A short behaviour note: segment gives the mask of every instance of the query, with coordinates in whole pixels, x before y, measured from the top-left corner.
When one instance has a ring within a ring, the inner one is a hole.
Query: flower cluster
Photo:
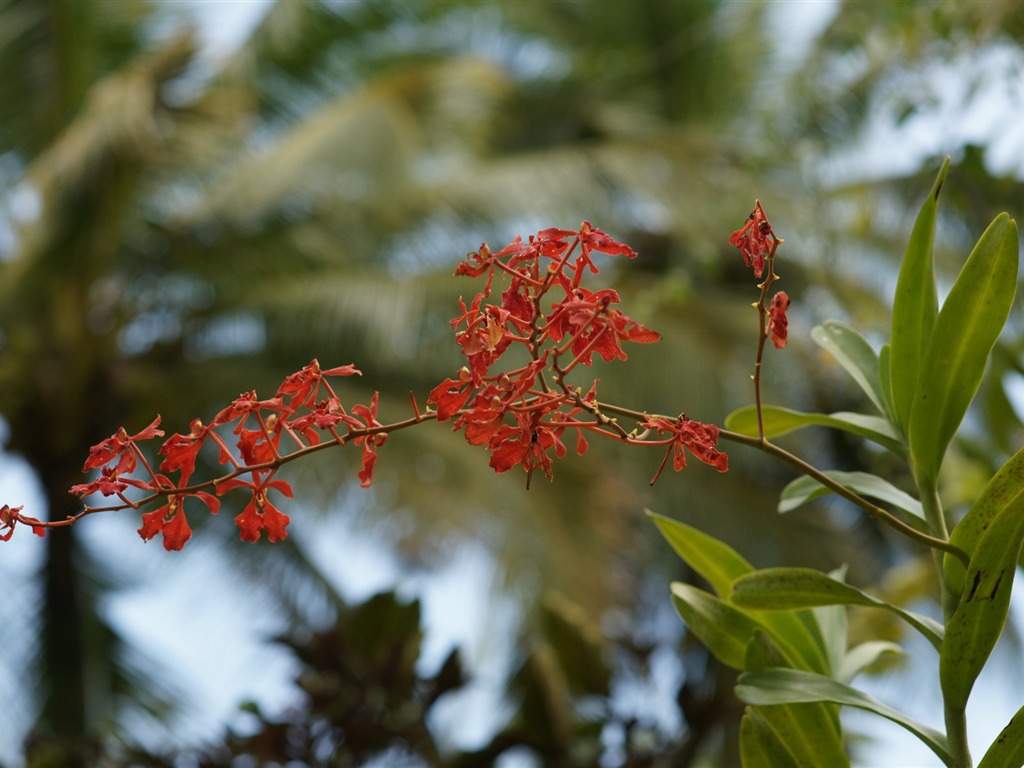
[[[584,278],[599,273],[598,261],[608,257],[637,258],[637,252],[585,221],[577,230],[549,228],[492,252],[485,243],[458,265],[455,274],[486,279],[483,288],[468,304],[460,297],[458,315],[450,321],[455,341],[467,360],[457,374],[432,388],[425,413],[412,398],[413,417],[387,424],[378,419],[378,392],[366,403],[345,407],[327,379],[360,374],[352,364],[323,370],[316,360],[286,378],[271,399],[260,399],[254,391],[240,395],[206,424],[196,418],[186,434],[173,433],[159,444],[152,464],[140,446],[164,437],[159,417],[134,435],[122,428],[92,448],[82,470],[94,478],[70,488],[81,500],[98,495],[112,499],[106,506],[86,506],[81,513],[63,520],[42,522],[6,505],[0,508],[0,540],[9,540],[18,521],[30,525],[38,535],[96,512],[146,508],[138,534],[147,541],[161,533],[166,550],[181,550],[192,534],[185,508],[198,502],[211,514],[219,512],[222,495],[235,490],[248,494],[248,502],[235,519],[242,540],[256,542],[265,534],[272,543],[285,539],[290,518],[271,501],[271,492],[291,499],[292,485],[276,476],[282,465],[316,450],[353,443],[361,448],[360,484],[370,486],[379,450],[391,432],[429,420],[448,421],[471,443],[490,453],[490,465],[498,474],[520,466],[526,473],[527,489],[536,469],[551,479],[554,459],[564,457],[573,438],[577,455],[588,451],[588,436],[603,435],[631,445],[662,446],[668,449],[651,483],[659,478],[671,455],[675,471],[685,468],[688,454],[724,473],[729,459],[717,446],[721,429],[688,418],[653,415],[598,401],[596,378],[585,388],[570,383],[571,376],[598,360],[627,360],[626,344],[658,342],[660,335],[622,312],[616,290],[584,287]],[[775,280],[774,255],[780,243],[758,202],[745,225],[729,238],[761,281],[759,358],[768,337],[778,349],[787,344],[789,296],[779,291],[767,304],[768,289]],[[225,470],[220,477],[194,482],[199,452],[207,445]],[[497,301],[490,300],[496,279],[505,285]],[[619,416],[636,423],[631,432],[618,424]]]
[[[743,227],[733,232],[728,242],[739,249],[743,255],[746,266],[752,268],[755,278],[764,279],[760,286],[762,294],[757,306],[762,316],[762,340],[770,337],[776,349],[785,347],[788,339],[788,321],[786,313],[789,306],[789,296],[782,290],[773,296],[769,306],[765,303],[772,283],[779,278],[774,271],[774,258],[778,247],[783,241],[777,237],[759,201],[755,201],[755,206]]]
[[[86,508],[91,512],[107,509],[139,508],[159,501],[159,508],[143,514],[139,535],[147,541],[161,533],[165,550],[181,550],[193,533],[185,513],[185,501],[191,498],[203,504],[212,515],[218,513],[222,494],[242,488],[251,498],[235,521],[243,540],[257,542],[264,530],[272,543],[284,539],[290,519],[269,500],[269,490],[292,497],[291,485],[274,477],[281,465],[321,446],[354,442],[364,445],[361,481],[369,486],[380,440],[375,431],[382,426],[376,419],[376,392],[369,406],[357,404],[348,413],[326,378],[360,374],[352,365],[323,370],[315,359],[309,365],[287,377],[273,398],[260,400],[254,391],[242,394],[206,424],[196,418],[187,434],[174,434],[163,441],[156,453],[163,458],[155,470],[139,445],[163,436],[159,416],[141,432],[130,435],[123,428],[91,449],[82,472],[99,471],[94,480],[71,487],[71,493],[83,498],[97,494],[117,498],[120,503],[105,507]],[[218,479],[190,485],[200,450],[209,442],[216,451],[219,463],[229,467],[228,473]],[[132,487],[150,495],[134,501],[125,494]],[[228,428],[235,437],[233,449],[219,430]],[[285,435],[295,447],[285,454],[280,443]]]
[[[598,403],[595,380],[584,396],[582,388],[569,385],[568,376],[578,365],[591,366],[595,355],[605,361],[627,359],[623,343],[653,343],[662,337],[620,311],[618,292],[608,288],[592,291],[582,286],[584,275],[600,273],[593,254],[636,258],[636,252],[584,221],[579,230],[545,229],[525,241],[518,236],[504,248],[492,252],[485,243],[457,267],[456,275],[487,276],[485,287],[468,306],[460,299],[461,314],[451,321],[456,340],[468,361],[456,377],[446,379],[431,392],[428,401],[436,407],[439,422],[455,417],[453,430],[462,430],[469,443],[483,446],[491,453],[490,466],[499,473],[520,465],[527,473],[527,485],[537,467],[551,479],[553,458],[565,457],[567,449],[562,437],[566,431],[575,432],[577,454],[587,451],[586,433],[596,433],[635,443],[646,442],[623,430],[607,412],[626,413]],[[525,350],[525,363],[507,369],[497,365],[513,346]],[[724,471],[725,456],[712,450],[695,450],[693,454]],[[498,273],[508,282],[498,303],[487,303]],[[688,438],[675,430],[670,440],[679,446],[679,456]],[[645,414],[631,414],[642,420]]]

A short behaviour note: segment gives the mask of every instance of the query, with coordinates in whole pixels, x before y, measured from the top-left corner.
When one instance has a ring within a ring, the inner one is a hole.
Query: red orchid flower
[[[119,459],[113,474],[118,475],[133,472],[137,465],[137,461],[132,445],[138,442],[164,435],[163,431],[157,428],[160,422],[159,414],[153,422],[141,431],[130,436],[122,426],[115,434],[98,444],[91,447],[88,457],[83,467],[83,472],[99,468],[116,458]]]
[[[254,542],[259,540],[261,531],[266,530],[270,542],[279,542],[287,537],[286,528],[290,521],[290,517],[279,510],[268,500],[267,494],[268,490],[275,490],[290,498],[294,496],[289,483],[279,480],[272,480],[272,472],[263,477],[260,472],[252,472],[253,483],[239,478],[234,478],[219,485],[217,491],[219,495],[240,487],[246,487],[252,490],[252,496],[243,511],[234,520],[240,531],[240,537],[243,541]]]
[[[318,360],[314,358],[309,364],[299,371],[289,375],[278,389],[275,399],[279,399],[283,402],[284,397],[290,397],[290,404],[292,408],[303,407],[309,407],[316,402],[320,386],[324,378],[330,376],[342,376],[361,375],[360,371],[350,364],[325,370],[321,369]]]
[[[360,437],[355,440],[356,445],[362,444],[362,468],[358,475],[361,483],[361,487],[366,488],[371,485],[373,472],[377,458],[377,449],[387,441],[387,433],[381,432]],[[369,406],[358,404],[353,407],[353,414],[364,420],[366,429],[384,426],[377,419],[379,392],[374,391]]]
[[[756,278],[761,278],[764,272],[765,260],[773,251],[779,241],[776,237],[759,201],[755,201],[755,207],[742,228],[732,233],[728,242],[739,249],[743,255],[746,266],[752,267]]]
[[[728,470],[728,456],[716,448],[720,430],[716,425],[699,423],[683,415],[673,420],[664,416],[649,417],[641,423],[642,427],[673,435],[671,446],[669,453],[673,456],[673,466],[676,471],[680,471],[687,466],[684,449],[704,463],[714,467],[721,473]],[[656,482],[664,468],[668,453],[650,483]]]
[[[768,331],[775,347],[779,349],[786,347],[788,333],[788,320],[786,313],[790,303],[788,295],[784,291],[780,291],[773,296],[770,307]]]
[[[142,526],[137,530],[143,541],[150,541],[158,532],[163,534],[163,546],[166,551],[180,551],[191,536],[192,530],[188,524],[184,509],[184,500],[189,497],[197,498],[207,506],[211,514],[217,514],[221,502],[214,496],[204,492],[195,492],[188,494],[172,494],[165,505],[151,512],[142,514]]]

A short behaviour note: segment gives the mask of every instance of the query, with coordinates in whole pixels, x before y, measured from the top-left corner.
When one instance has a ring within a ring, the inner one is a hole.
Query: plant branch
[[[946,552],[956,557],[966,566],[969,565],[969,556],[961,549],[945,540],[927,534],[905,523],[888,511],[874,504],[830,477],[826,474],[799,457],[763,438],[754,437],[723,429],[720,434],[722,438],[756,448],[789,464],[818,482],[838,495],[846,499],[867,513],[870,517],[878,519],[890,527],[904,535],[935,550]]]

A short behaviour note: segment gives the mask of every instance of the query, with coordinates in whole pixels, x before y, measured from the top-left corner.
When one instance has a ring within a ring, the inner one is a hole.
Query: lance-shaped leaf
[[[1014,576],[1024,537],[1024,496],[1018,494],[991,523],[980,539],[970,561],[960,602],[948,624],[940,653],[940,681],[947,706],[961,709],[965,706],[974,683],[996,643],[1006,621]]]
[[[766,437],[771,438],[810,426],[822,426],[840,429],[870,440],[886,448],[902,458],[906,458],[906,449],[901,438],[885,418],[850,412],[836,412],[831,414],[807,413],[774,406],[762,406],[762,417]],[[727,429],[749,436],[758,436],[756,407],[747,406],[730,413],[724,422]]]
[[[675,582],[671,586],[673,603],[688,628],[721,663],[738,670],[743,670],[747,645],[760,625],[745,612],[731,606],[707,592],[691,585]]]
[[[747,713],[760,719],[760,723],[770,728],[774,738],[801,766],[826,765],[837,768],[850,764],[844,746],[837,707],[826,703],[800,703],[748,708]],[[758,671],[774,667],[789,667],[784,655],[766,632],[757,629],[747,649],[745,667],[747,671]],[[743,748],[741,734],[741,753]]]
[[[859,386],[882,415],[887,413],[886,405],[879,373],[879,359],[869,343],[854,329],[837,321],[828,321],[812,329],[811,337],[821,347],[830,353]]]
[[[729,546],[689,525],[655,513],[649,510],[644,510],[681,558],[714,589],[719,596],[725,597],[729,595],[733,581],[740,576],[753,570],[752,566]]]
[[[822,572],[806,568],[771,568],[754,571],[734,581],[731,601],[735,606],[766,611],[777,610],[790,610],[816,606],[846,604],[881,608],[893,612],[924,635],[937,650],[941,647],[943,631],[941,624],[927,617],[910,612],[867,594],[857,588],[835,579]]]
[[[923,356],[931,335],[938,311],[938,302],[933,260],[933,245],[938,199],[951,162],[947,156],[940,170],[935,182],[916,219],[900,269],[894,299],[889,367],[891,392],[895,420],[903,432],[907,432],[913,399]]]
[[[880,477],[867,473],[829,470],[824,473],[838,483],[862,496],[883,501],[896,507],[913,516],[923,520],[924,516],[920,502]],[[778,508],[779,513],[789,512],[814,499],[834,492],[810,476],[802,476],[788,484],[781,493]]]
[[[891,367],[892,363],[891,348],[891,344],[885,344],[880,348],[878,356],[879,376],[881,382],[882,392],[886,406],[886,413],[889,414],[889,418],[892,423],[898,425],[895,415],[895,407],[892,392],[892,378]],[[900,433],[902,441],[903,432],[901,427],[897,426],[896,431]]]
[[[991,745],[979,764],[977,768],[1019,768],[1024,765],[1024,707],[1018,710]]]
[[[848,647],[848,611],[844,605],[813,606],[812,612],[819,627],[824,640],[830,662],[830,674],[836,675],[847,653]],[[841,582],[845,582],[847,567],[844,565],[828,573],[830,577]]]
[[[728,545],[683,523],[656,514],[647,510],[648,514],[683,560],[697,573],[708,582],[719,596],[727,603],[735,579],[754,568]],[[825,672],[830,669],[828,651],[813,615],[809,612],[769,614],[757,617],[780,645],[784,646],[794,659],[807,668]]]
[[[950,543],[960,547],[969,557],[973,554],[982,534],[1010,503],[1014,503],[1024,492],[1024,449],[1021,449],[1003,465],[987,484],[969,511],[954,529],[950,537]],[[948,553],[944,559],[944,571],[947,587],[955,594],[962,594],[966,570],[962,562]]]
[[[740,723],[740,757],[743,768],[802,768],[802,764],[796,759],[787,746],[782,737],[771,725],[763,714],[764,708],[749,707]]]
[[[957,762],[950,753],[945,735],[912,719],[869,696],[847,685],[825,676],[801,670],[776,668],[742,674],[735,689],[737,697],[745,703],[760,706],[778,704],[792,704],[806,702],[828,702],[855,707],[871,712],[900,725],[915,735],[937,755],[945,765],[955,768]]]
[[[918,383],[913,397],[907,433],[916,473],[926,487],[933,485],[947,448],[980,384],[989,355],[1005,324],[1013,301],[1017,281],[1019,248],[1016,223],[1005,214],[1000,214],[989,226],[970,254],[937,317],[920,365]],[[895,383],[897,361],[894,346],[893,373]]]
[[[847,653],[838,667],[834,677],[841,682],[849,683],[866,668],[884,656],[905,655],[904,650],[897,644],[886,641],[869,641],[856,646]]]

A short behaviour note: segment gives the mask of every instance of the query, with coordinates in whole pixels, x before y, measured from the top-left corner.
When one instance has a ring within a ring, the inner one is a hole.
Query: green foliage
[[[827,702],[864,709],[900,725],[915,735],[931,749],[946,765],[952,767],[958,764],[950,753],[945,735],[929,727],[920,724],[887,706],[847,685],[823,675],[796,669],[773,668],[766,670],[746,673],[740,677],[736,690],[737,696],[746,703],[760,706],[814,702]]]
[[[938,310],[937,290],[933,262],[933,243],[939,196],[948,171],[949,163],[947,158],[917,218],[901,264],[893,305],[892,329],[888,365],[894,420],[902,434],[907,433],[922,360],[930,338]]]
[[[914,362],[917,375],[907,429],[915,470],[925,478],[936,478],[947,448],[977,391],[991,351],[1007,320],[1016,290],[1019,252],[1017,225],[1004,213],[993,221],[971,253],[943,305],[929,334],[917,340],[925,343],[923,359]],[[893,374],[902,368],[894,358]],[[900,304],[898,296],[894,308],[894,316]]]
[[[973,554],[982,536],[1009,506],[1020,504],[1020,498],[1024,491],[1024,448],[1006,462],[991,479],[971,508],[950,534],[950,542],[960,547],[969,555]],[[948,588],[959,597],[964,587],[966,572],[962,563],[954,557],[946,556],[944,563],[944,577]]]
[[[853,329],[837,321],[829,321],[812,329],[811,338],[823,349],[830,353],[869,398],[881,414],[889,415],[879,370],[878,356],[867,341]]]
[[[838,412],[830,414],[804,413],[776,406],[763,406],[762,413],[765,434],[767,438],[777,437],[808,426],[824,426],[840,429],[854,435],[868,439],[887,448],[898,456],[906,455],[906,447],[889,421],[882,417],[851,412]],[[757,412],[755,406],[746,406],[729,414],[724,423],[727,428],[745,435],[757,436]]]
[[[765,611],[763,605],[738,603],[734,598],[733,585],[758,574],[734,550],[683,524],[648,512],[658,527],[688,565],[703,576],[719,593],[719,598],[691,585],[674,583],[671,588],[674,604],[689,629],[723,663],[738,670],[755,670],[780,665],[826,673],[831,671],[831,654],[824,638],[830,635],[813,612],[799,609],[774,612]],[[839,766],[847,763],[835,712],[819,706],[789,707],[767,707],[746,714],[741,729],[741,754],[756,765],[761,756],[774,755],[782,764],[791,759],[798,765],[814,765],[815,755],[828,757],[826,764]]]
[[[1015,714],[990,747],[979,764],[978,768],[1017,768],[1024,764],[1024,706],[1015,713]]]
[[[949,620],[940,655],[940,677],[944,696],[948,704],[959,709],[964,709],[971,689],[1003,629],[1007,616],[1011,591],[1024,537],[1024,487],[1002,510],[985,530],[971,556],[959,605]]]
[[[918,216],[901,267],[894,300],[891,340],[877,354],[863,336],[843,323],[827,322],[812,330],[812,339],[835,358],[881,416],[843,412],[826,415],[757,404],[731,413],[725,425],[743,439],[803,471],[781,493],[778,512],[788,512],[828,493],[838,493],[896,529],[944,554],[936,558],[938,585],[944,596],[944,622],[913,613],[846,583],[842,573],[826,574],[809,568],[754,568],[720,543],[699,543],[689,530],[664,519],[654,518],[677,552],[701,574],[713,574],[717,599],[694,587],[672,584],[673,598],[689,629],[726,663],[743,671],[735,691],[750,706],[740,729],[743,766],[816,764],[806,746],[830,743],[810,713],[794,709],[813,702],[861,708],[903,726],[921,740],[950,768],[965,768],[972,763],[966,740],[966,702],[1002,631],[1024,539],[1024,450],[1017,453],[997,471],[950,537],[937,488],[947,450],[978,391],[994,347],[1008,319],[1016,288],[1019,246],[1016,223],[1004,213],[995,218],[972,249],[941,308],[936,289],[933,243],[939,196],[950,165],[947,158]],[[939,653],[938,676],[942,686],[947,733],[928,728],[850,686],[852,679],[885,655],[902,652],[898,645],[877,639],[847,648],[846,606],[876,607],[893,613],[924,636]],[[915,482],[917,497],[874,473],[817,468],[770,442],[772,438],[810,426],[830,427],[880,444],[901,460]],[[988,751],[982,766],[1019,766],[1024,744],[1019,712]],[[804,652],[808,635],[822,643],[829,662],[823,666]],[[909,526],[868,499],[885,503],[908,517]],[[694,565],[697,546],[703,560]]]
[[[912,613],[873,597],[856,588],[826,574],[809,569],[797,568],[772,568],[757,570],[733,582],[732,601],[737,605],[765,610],[792,610],[801,608],[834,605],[856,605],[883,608],[893,612],[922,633],[938,651],[942,641],[943,631],[942,625],[927,617]]]
[[[835,470],[825,470],[825,475],[844,487],[864,497],[884,501],[914,517],[924,520],[924,515],[919,501],[882,478],[868,473],[860,472],[846,472]],[[783,513],[791,511],[809,502],[814,499],[833,492],[813,477],[803,476],[789,483],[780,495],[778,510]]]
[[[744,734],[744,727],[741,722],[741,753],[745,766],[758,763],[762,756],[767,756],[779,764],[844,766],[849,762],[845,752],[834,708],[826,704],[815,702],[747,707],[743,721],[751,720],[748,730],[753,726],[753,733]],[[752,672],[770,668],[786,667],[785,659],[767,634],[758,630],[748,647],[745,668]]]

